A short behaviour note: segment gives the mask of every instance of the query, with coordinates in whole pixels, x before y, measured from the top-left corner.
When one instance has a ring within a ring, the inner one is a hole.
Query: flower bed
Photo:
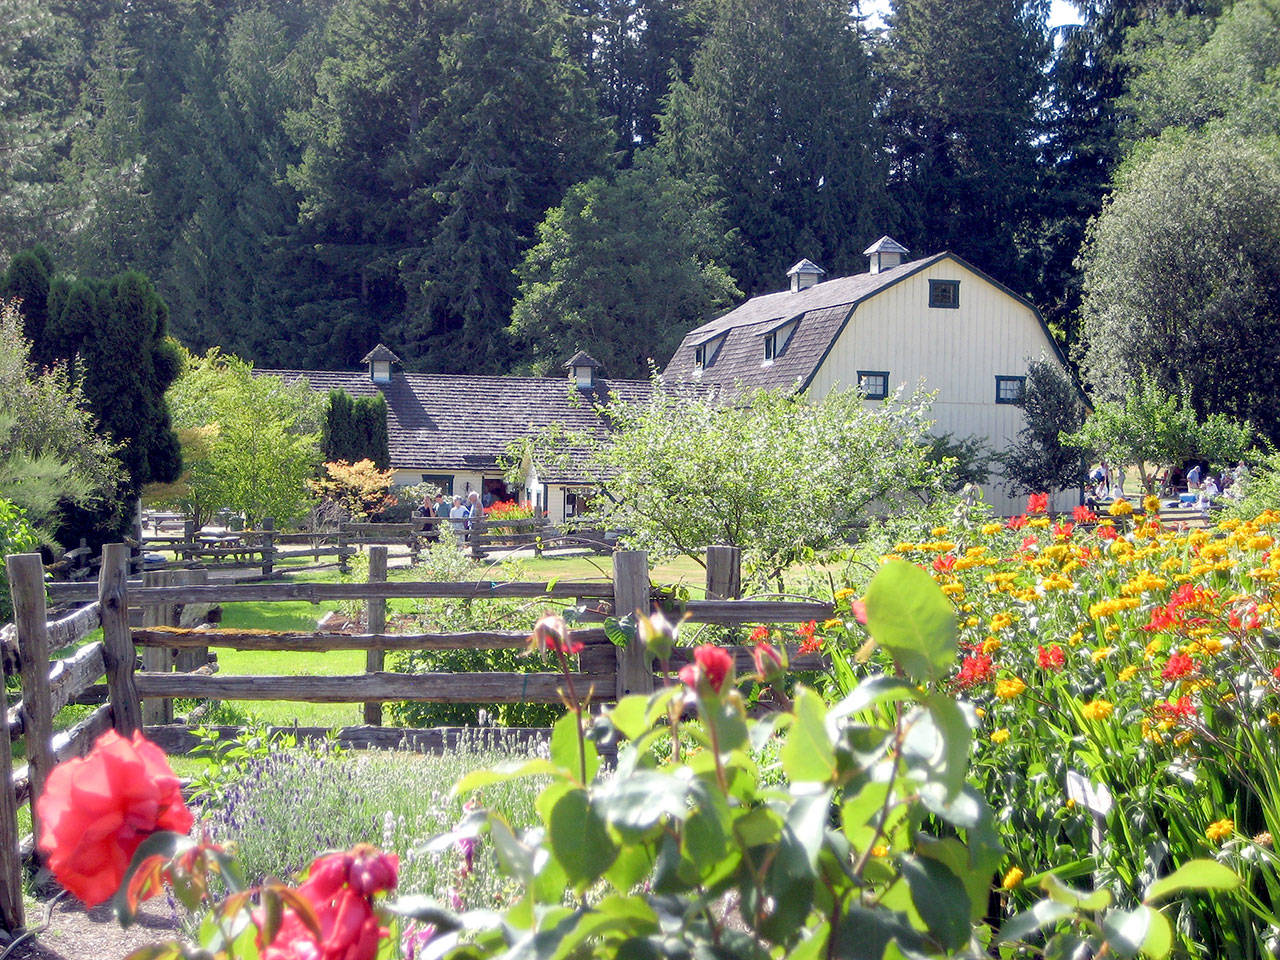
[[[1046,517],[1043,502],[1032,497],[1031,512],[1007,521],[934,528],[892,553],[928,569],[957,609],[962,657],[944,687],[974,703],[980,718],[972,775],[995,809],[1012,874],[1007,895],[1015,904],[1031,896],[1020,892],[1052,867],[1061,878],[1085,877],[1132,905],[1149,880],[1194,857],[1213,857],[1248,878],[1252,898],[1187,901],[1179,925],[1206,956],[1252,956],[1277,950],[1280,875],[1271,837],[1280,827],[1280,674],[1277,651],[1279,550],[1274,545],[1280,514],[1269,510],[1251,521],[1229,520],[1212,529],[1176,529],[1159,523],[1156,502],[1134,507],[1121,500],[1102,518],[1081,507],[1071,520]],[[865,637],[853,623],[826,624],[824,643],[832,653],[856,651]]]

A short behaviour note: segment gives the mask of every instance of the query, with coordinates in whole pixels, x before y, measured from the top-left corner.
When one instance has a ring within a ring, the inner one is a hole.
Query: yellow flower
[[[1280,712],[1271,711],[1266,717],[1268,724],[1274,727],[1280,726]]]
[[[998,680],[996,684],[996,695],[1001,699],[1009,700],[1015,698],[1023,693],[1027,689],[1025,683],[1017,676]]]
[[[1102,660],[1107,658],[1113,653],[1115,648],[1112,646],[1105,646],[1091,651],[1090,655],[1093,663],[1098,663]]]
[[[1108,510],[1108,514],[1114,517],[1120,517],[1127,516],[1133,513],[1133,507],[1126,499],[1118,499],[1112,503]]]
[[[1105,720],[1112,714],[1114,707],[1112,703],[1102,699],[1098,699],[1085,704],[1081,708],[1082,715],[1087,719],[1092,720]]]
[[[1129,665],[1122,669],[1118,676],[1119,681],[1124,682],[1130,681],[1138,671],[1138,666],[1134,665]]]
[[[1049,518],[1041,516],[1042,517],[1034,517],[1028,520],[1028,526],[1032,528],[1048,528],[1051,522]]]
[[[1220,843],[1227,838],[1234,832],[1235,826],[1234,821],[1228,818],[1224,818],[1209,825],[1206,829],[1205,834],[1208,840],[1214,843]]]
[[[1011,890],[1018,886],[1022,881],[1025,875],[1021,869],[1015,866],[1009,869],[1002,879],[1001,888],[1006,891]]]
[[[947,526],[939,526],[931,529],[931,534],[935,539],[944,537],[949,532]]]
[[[1011,625],[1014,619],[1011,613],[1005,612],[998,612],[990,619],[990,628],[993,633]]]
[[[1143,506],[1146,512],[1151,513],[1158,513],[1160,509],[1161,503],[1158,497],[1153,495],[1149,495],[1143,499]]]
[[[948,596],[961,596],[965,593],[963,584],[957,583],[951,583],[940,586],[942,593]]]
[[[965,627],[972,627],[977,626],[980,622],[980,618],[976,616],[969,616],[965,621]]]
[[[981,653],[985,655],[990,655],[999,650],[1002,644],[1001,640],[993,635],[985,639],[981,648]]]
[[[836,601],[842,601],[856,595],[856,590],[849,588],[843,588],[835,592],[834,596]]]
[[[917,549],[916,544],[909,542],[900,542],[895,545],[894,552],[901,553],[911,552]]]
[[[1008,729],[1003,727],[993,731],[990,735],[990,742],[997,744],[1004,744],[1009,740],[1011,735]]]
[[[982,535],[990,536],[998,533],[1003,529],[1003,525],[999,523],[989,523],[984,525],[980,528]]]
[[[822,629],[829,630],[835,627],[842,625],[843,621],[838,618],[832,618],[823,622]]]
[[[1201,644],[1205,652],[1211,655],[1215,655],[1221,652],[1223,648],[1223,644],[1221,640],[1215,637],[1206,637]]]
[[[871,848],[871,855],[874,857],[886,857],[889,853],[889,849],[886,845],[878,844]]]

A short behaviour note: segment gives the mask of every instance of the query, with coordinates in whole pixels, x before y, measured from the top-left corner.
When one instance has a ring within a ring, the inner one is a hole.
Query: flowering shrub
[[[1269,510],[1248,521],[1230,520],[1210,529],[1177,529],[1161,523],[1149,505],[1118,501],[1101,520],[1081,509],[1072,524],[1031,512],[1010,520],[937,527],[896,544],[890,554],[925,568],[949,598],[959,620],[959,664],[943,682],[973,701],[980,721],[973,752],[976,781],[994,805],[1009,860],[1028,880],[1006,893],[1012,904],[1027,904],[1040,878],[1051,868],[1062,879],[1089,876],[1127,907],[1139,904],[1151,879],[1194,859],[1210,857],[1244,875],[1255,895],[1247,898],[1187,899],[1174,917],[1178,946],[1192,956],[1271,956],[1280,946],[1280,869],[1271,838],[1280,828],[1280,672],[1277,653],[1280,553],[1275,544],[1280,514]],[[822,632],[825,649],[849,664],[866,637],[848,615]]]

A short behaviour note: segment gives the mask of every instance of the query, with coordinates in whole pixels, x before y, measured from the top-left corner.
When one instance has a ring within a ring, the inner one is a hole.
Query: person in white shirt
[[[449,514],[452,529],[455,534],[460,534],[465,531],[467,519],[469,515],[468,508],[464,505],[463,498],[459,495],[453,496],[453,505],[450,510]]]

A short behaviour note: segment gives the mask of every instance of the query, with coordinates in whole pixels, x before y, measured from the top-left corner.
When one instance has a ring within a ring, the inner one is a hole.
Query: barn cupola
[[[787,275],[790,279],[790,289],[792,293],[807,289],[820,282],[826,271],[808,259],[803,259],[787,270]]]
[[[401,363],[399,358],[383,344],[379,343],[376,347],[367,354],[361,362],[369,364],[369,372],[370,380],[375,383],[390,383],[392,378],[392,365]]]
[[[888,236],[882,236],[879,240],[865,250],[863,254],[869,257],[869,270],[870,274],[876,274],[900,265],[903,261],[903,257],[909,250]]]
[[[580,350],[563,366],[570,371],[570,376],[579,390],[588,391],[592,390],[596,387],[597,371],[602,365],[584,351]]]

